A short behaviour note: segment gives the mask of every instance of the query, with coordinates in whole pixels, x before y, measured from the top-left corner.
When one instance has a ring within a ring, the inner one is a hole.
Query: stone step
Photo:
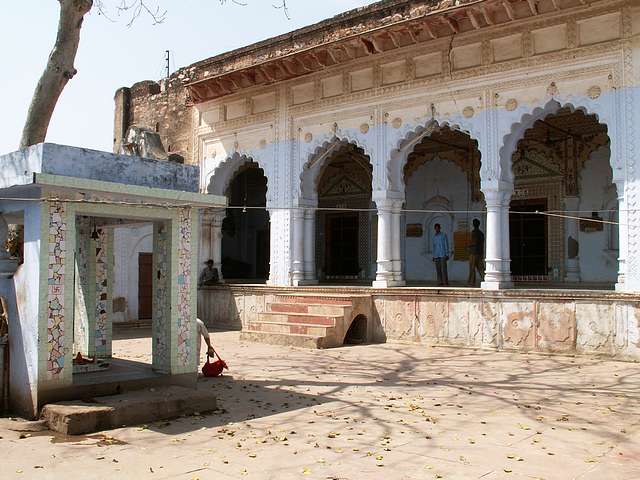
[[[323,337],[332,334],[334,327],[332,326],[321,326],[312,324],[284,322],[264,321],[258,321],[248,323],[248,329],[254,331],[267,332],[271,333],[296,334],[310,335]]]
[[[342,315],[335,315],[331,316],[327,315],[313,315],[302,313],[291,313],[269,312],[258,313],[258,320],[268,322],[293,323],[300,323],[312,325],[318,325],[331,327],[336,325],[336,321],[344,316]]]
[[[336,346],[334,337],[321,337],[312,335],[273,333],[250,330],[243,330],[240,334],[240,340],[277,345],[290,346],[315,349],[330,348]]]
[[[276,296],[276,303],[295,303],[319,305],[335,305],[347,307],[352,305],[351,296],[340,296],[330,295],[332,296],[314,295],[280,294]]]
[[[90,403],[81,401],[71,401],[47,404],[43,407],[41,418],[45,420],[51,430],[68,435],[79,435],[123,426],[140,424],[203,412],[211,411],[217,408],[215,395],[209,390],[199,390],[174,385],[170,386],[125,392],[121,394],[94,398]]]
[[[344,315],[346,309],[350,309],[352,305],[332,305],[313,303],[306,304],[293,302],[289,303],[285,302],[275,302],[267,304],[267,311],[277,313],[305,313],[315,315],[342,316]]]

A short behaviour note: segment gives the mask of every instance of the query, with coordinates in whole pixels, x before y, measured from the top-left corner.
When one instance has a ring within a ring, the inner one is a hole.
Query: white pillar
[[[577,250],[574,254],[571,250],[579,248],[579,220],[572,218],[565,218],[565,240],[566,262],[565,281],[568,282],[576,283],[581,281],[580,272],[579,255]],[[578,216],[579,201],[579,197],[575,196],[571,196],[564,199],[564,208],[567,216]],[[571,245],[575,242],[575,246]]]
[[[512,190],[502,187],[503,188],[483,189],[487,209],[486,232],[486,251],[485,256],[486,268],[484,280],[481,285],[481,289],[494,290],[512,287],[510,268],[509,223],[509,203]]]
[[[292,246],[292,263],[291,282],[295,287],[304,281],[304,243],[305,211],[301,208],[295,208],[292,212],[292,238],[291,242]]]
[[[402,209],[403,201],[395,201],[393,204],[391,229],[392,251],[393,279],[396,286],[404,285],[405,284],[404,280],[401,254],[401,240],[403,235],[401,221]]]
[[[222,265],[222,224],[226,214],[225,210],[220,210],[213,213],[210,226],[210,256],[214,263],[213,267],[217,269],[219,281],[223,282]]]
[[[378,220],[377,251],[377,271],[375,280],[373,286],[379,288],[385,288],[394,284],[393,264],[392,253],[392,237],[391,233],[392,223],[392,208],[395,201],[385,198],[373,199],[377,207]]]
[[[315,226],[316,216],[316,210],[313,208],[307,208],[304,213],[304,284],[314,284],[318,283],[316,277],[316,270],[315,266],[316,258],[315,248],[316,240],[316,230]]]
[[[207,211],[203,211],[201,214],[199,253],[198,260],[199,269],[201,269],[206,261],[212,257],[212,237],[211,239],[212,231],[212,226],[213,216],[211,212]]]
[[[626,259],[628,255],[628,236],[629,232],[628,221],[629,217],[627,209],[629,208],[624,192],[624,182],[616,183],[617,191],[619,213],[618,218],[619,223],[618,230],[619,239],[618,244],[619,251],[618,258],[618,276],[615,288],[618,291],[623,291],[627,290],[626,279],[626,272],[627,270]]]

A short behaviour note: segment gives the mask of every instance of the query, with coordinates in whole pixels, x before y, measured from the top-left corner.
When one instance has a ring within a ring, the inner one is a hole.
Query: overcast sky
[[[164,76],[165,50],[171,50],[171,71],[196,61],[316,22],[341,12],[372,3],[366,0],[288,0],[290,20],[271,5],[278,0],[243,0],[249,6],[243,7],[230,2],[222,7],[217,0],[156,0],[161,7],[167,10],[166,21],[154,26],[148,17],[141,16],[131,28],[127,27],[128,18],[121,18],[114,22],[92,12],[87,17],[82,28],[81,41],[75,65],[79,73],[67,85],[58,103],[48,132],[47,141],[110,151],[112,147],[113,119],[113,96],[117,88],[145,79],[157,80]],[[18,146],[25,116],[34,89],[55,39],[58,14],[58,2],[54,0],[21,0],[4,3],[0,22],[0,154],[15,150]],[[106,5],[116,5],[121,0],[104,0]]]

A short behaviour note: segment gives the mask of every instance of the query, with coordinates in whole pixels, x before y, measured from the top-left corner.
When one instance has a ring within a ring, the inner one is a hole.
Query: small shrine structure
[[[162,382],[194,385],[197,377],[196,342],[196,298],[199,209],[224,206],[226,198],[198,193],[200,169],[196,166],[45,143],[0,156],[0,202],[2,243],[6,241],[7,225],[20,232],[18,260],[0,253],[0,294],[6,301],[9,332],[9,383],[10,409],[33,418],[44,403],[83,395],[109,392],[120,381],[143,381],[145,376]],[[118,364],[112,353],[113,289],[115,281],[113,264],[114,242],[113,229],[118,225],[153,224],[153,274],[152,365],[139,366],[134,376],[126,364]]]

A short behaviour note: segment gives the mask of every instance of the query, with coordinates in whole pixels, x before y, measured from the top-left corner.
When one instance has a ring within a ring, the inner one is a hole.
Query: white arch
[[[542,105],[534,108],[529,112],[521,114],[519,120],[511,124],[509,131],[502,137],[502,144],[499,151],[500,173],[499,180],[512,185],[514,178],[512,168],[512,157],[517,148],[519,141],[523,139],[526,131],[531,128],[538,120],[542,120],[549,116],[557,113],[560,109],[567,108],[572,112],[581,111],[588,116],[595,116],[597,122],[606,126],[610,142],[610,165],[612,169],[615,182],[616,172],[620,172],[619,157],[615,153],[617,145],[614,132],[615,126],[611,121],[607,108],[599,102],[576,102],[571,100],[563,101],[555,98]]]
[[[269,178],[266,170],[262,164],[255,160],[252,156],[236,152],[229,156],[216,167],[208,178],[207,193],[224,196],[235,176],[244,164],[249,163],[255,163],[262,169],[267,180],[267,193],[269,190]]]
[[[416,145],[420,143],[423,139],[442,129],[448,129],[461,132],[467,135],[478,145],[478,141],[472,134],[470,130],[463,129],[459,124],[450,122],[446,120],[440,121],[433,119],[423,125],[419,125],[405,132],[403,136],[397,141],[391,153],[389,161],[386,168],[390,189],[399,192],[404,192],[405,188],[403,172],[410,154]]]
[[[367,150],[367,146],[361,142],[356,138],[344,138],[341,136],[333,135],[328,139],[326,139],[316,146],[312,153],[308,157],[301,170],[299,178],[299,189],[296,191],[299,202],[315,203],[317,200],[317,187],[323,168],[333,153],[349,145],[352,145],[362,150],[371,163],[371,155]]]

